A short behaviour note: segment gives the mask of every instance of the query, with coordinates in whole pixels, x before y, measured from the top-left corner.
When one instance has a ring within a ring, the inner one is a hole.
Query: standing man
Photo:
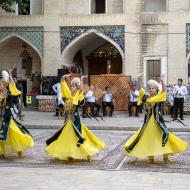
[[[137,90],[136,89],[136,85],[134,84],[132,84],[132,89],[129,93],[129,106],[128,104],[129,117],[133,116],[132,115],[131,110],[132,107],[136,107],[136,111],[135,116],[138,117],[139,115],[137,102],[138,102],[139,95],[139,91]]]
[[[158,82],[159,86],[159,91],[162,91],[162,89],[161,76],[159,75],[156,76],[156,81]]]
[[[63,108],[64,104],[62,97],[61,90],[61,83],[59,82],[60,83],[56,83],[56,84],[52,86],[53,91],[56,93],[56,105],[57,103],[56,107],[58,107],[56,110],[56,116],[58,116],[59,115],[58,110],[59,108]]]
[[[110,113],[109,115],[111,118],[114,110],[113,100],[113,96],[110,91],[109,87],[105,87],[105,91],[103,93],[103,100],[102,104],[103,108],[103,116],[106,116],[106,108],[107,106],[110,107]]]
[[[173,95],[174,86],[172,83],[169,87],[169,90],[167,94],[167,101],[169,102],[170,108],[170,112],[171,118],[174,118],[174,93]]]
[[[184,120],[183,115],[184,100],[186,95],[187,95],[187,90],[186,86],[183,85],[183,81],[182,79],[178,79],[178,83],[174,88],[173,92],[174,96],[174,112],[175,110],[174,119],[172,120],[176,120],[178,116],[178,108],[180,111],[180,119],[183,120]]]
[[[100,105],[96,102],[97,100],[97,99],[94,95],[94,87],[95,86],[91,85],[89,90],[86,94],[85,96],[86,102],[86,106],[85,104],[84,108],[86,112],[86,108],[88,105],[91,109],[92,116],[99,116]],[[95,109],[96,107],[96,111],[95,113]]]

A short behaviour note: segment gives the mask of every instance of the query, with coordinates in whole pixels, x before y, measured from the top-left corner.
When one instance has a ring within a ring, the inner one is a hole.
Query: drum
[[[94,96],[98,99],[102,98],[103,94],[102,90],[100,89],[95,89],[94,94]]]
[[[83,91],[85,95],[89,90],[89,86],[86,84],[83,85]]]
[[[110,89],[110,92],[113,94],[111,95],[115,95],[117,92],[117,87],[116,86],[112,86]]]

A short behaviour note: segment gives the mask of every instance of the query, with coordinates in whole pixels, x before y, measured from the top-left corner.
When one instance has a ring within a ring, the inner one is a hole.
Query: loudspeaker
[[[61,80],[61,77],[64,75],[68,74],[68,72],[69,74],[68,69],[58,69],[58,80]]]

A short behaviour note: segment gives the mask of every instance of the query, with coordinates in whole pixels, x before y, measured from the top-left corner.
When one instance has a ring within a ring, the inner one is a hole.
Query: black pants
[[[98,103],[94,102],[95,103],[90,102],[86,102],[84,106],[83,107],[83,114],[87,114],[86,113],[87,110],[86,110],[88,106],[91,108],[91,112],[93,116],[99,114],[100,106]],[[96,107],[96,112],[94,111],[95,109]]]
[[[103,115],[106,115],[106,108],[107,106],[110,107],[110,116],[113,114],[114,108],[113,102],[102,102],[103,111]]]
[[[183,119],[183,112],[184,102],[184,98],[174,98],[174,111],[175,113],[174,118],[176,119],[178,116],[178,109],[180,112],[180,118]]]
[[[172,118],[174,115],[174,106],[170,106],[170,114]]]
[[[56,97],[56,108],[55,112],[56,116],[59,116],[60,109],[63,109],[64,105],[63,104],[59,104],[58,106],[58,99]],[[62,117],[62,112],[60,113],[61,115]]]
[[[130,117],[132,115],[131,110],[132,107],[136,107],[136,113],[135,114],[137,117],[139,112],[137,102],[129,102],[128,108],[129,114]]]

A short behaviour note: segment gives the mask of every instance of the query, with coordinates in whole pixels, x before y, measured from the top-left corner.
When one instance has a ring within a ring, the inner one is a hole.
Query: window
[[[105,1],[107,0],[91,0],[91,13],[94,14],[92,13],[97,14],[105,13],[106,3]]]
[[[148,60],[147,63],[147,81],[151,79],[154,79],[157,75],[161,75],[161,61],[159,60]]]
[[[25,5],[25,7],[18,5],[18,15],[30,15],[30,8],[31,4],[30,6],[30,0],[22,0],[22,1]]]
[[[166,0],[143,0],[142,3],[142,11],[145,12],[162,12],[166,11]]]

